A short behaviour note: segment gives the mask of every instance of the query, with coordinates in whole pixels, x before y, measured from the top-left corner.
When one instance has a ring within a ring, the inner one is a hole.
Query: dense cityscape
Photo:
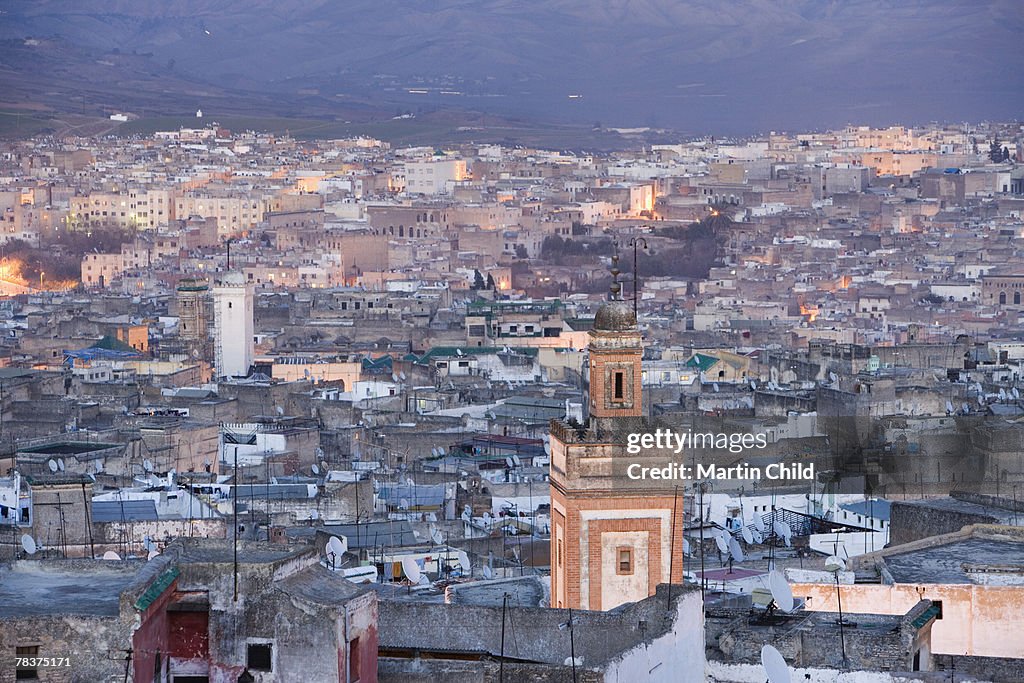
[[[223,127],[201,110],[190,127],[128,137],[38,137],[0,141],[0,681],[588,681],[1022,681],[1024,672],[1024,125],[993,122],[697,138],[598,153],[487,143],[411,147],[366,137],[315,140]]]

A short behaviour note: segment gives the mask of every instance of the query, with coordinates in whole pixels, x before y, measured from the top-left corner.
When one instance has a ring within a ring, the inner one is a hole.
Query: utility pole
[[[648,244],[645,238],[641,237],[633,237],[628,241],[627,245],[633,248],[634,253],[633,258],[633,300],[634,318],[638,319],[638,253],[641,243],[643,250],[648,251]]]

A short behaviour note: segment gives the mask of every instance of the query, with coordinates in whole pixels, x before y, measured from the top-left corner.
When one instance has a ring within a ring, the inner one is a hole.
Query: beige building
[[[972,525],[955,533],[931,537],[853,558],[851,569],[857,572],[857,583],[852,583],[852,572],[838,588],[844,612],[903,615],[922,599],[930,600],[942,608],[932,630],[932,651],[937,654],[1001,657],[1019,657],[1024,651],[1024,578],[1020,569],[1024,566],[1024,529],[998,525]],[[816,581],[807,581],[810,573],[795,573],[789,578],[794,595],[807,598],[807,610],[834,612],[838,611],[837,594],[833,575],[821,573]],[[872,573],[878,577],[875,582],[866,582],[860,577]]]

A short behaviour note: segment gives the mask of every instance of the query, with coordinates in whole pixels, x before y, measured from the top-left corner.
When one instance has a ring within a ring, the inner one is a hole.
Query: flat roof
[[[119,602],[122,591],[135,580],[140,565],[136,563],[95,560],[75,560],[57,563],[39,560],[21,560],[0,571],[0,618],[11,618],[56,615],[115,616],[121,612]]]
[[[897,583],[922,583],[971,584],[975,583],[968,571],[969,566],[1024,567],[1024,542],[1009,539],[975,536],[950,543],[912,550],[904,553],[886,554],[884,562]]]

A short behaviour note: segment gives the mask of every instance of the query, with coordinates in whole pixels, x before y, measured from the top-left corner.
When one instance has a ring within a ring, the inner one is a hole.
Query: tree
[[[1004,146],[1002,150],[1002,161],[1009,161],[1010,159],[1010,153],[1007,146]]]
[[[486,286],[485,280],[479,270],[475,269],[474,272],[474,282],[471,288],[474,290],[483,290]]]
[[[515,248],[515,253],[517,258],[524,259],[528,258],[528,254],[525,246],[521,244],[517,244]]]
[[[490,290],[496,290],[496,284],[492,274],[488,273],[486,280],[486,288]]]
[[[997,135],[990,144],[989,151],[989,157],[992,162],[998,163],[1002,161],[1002,145]]]

